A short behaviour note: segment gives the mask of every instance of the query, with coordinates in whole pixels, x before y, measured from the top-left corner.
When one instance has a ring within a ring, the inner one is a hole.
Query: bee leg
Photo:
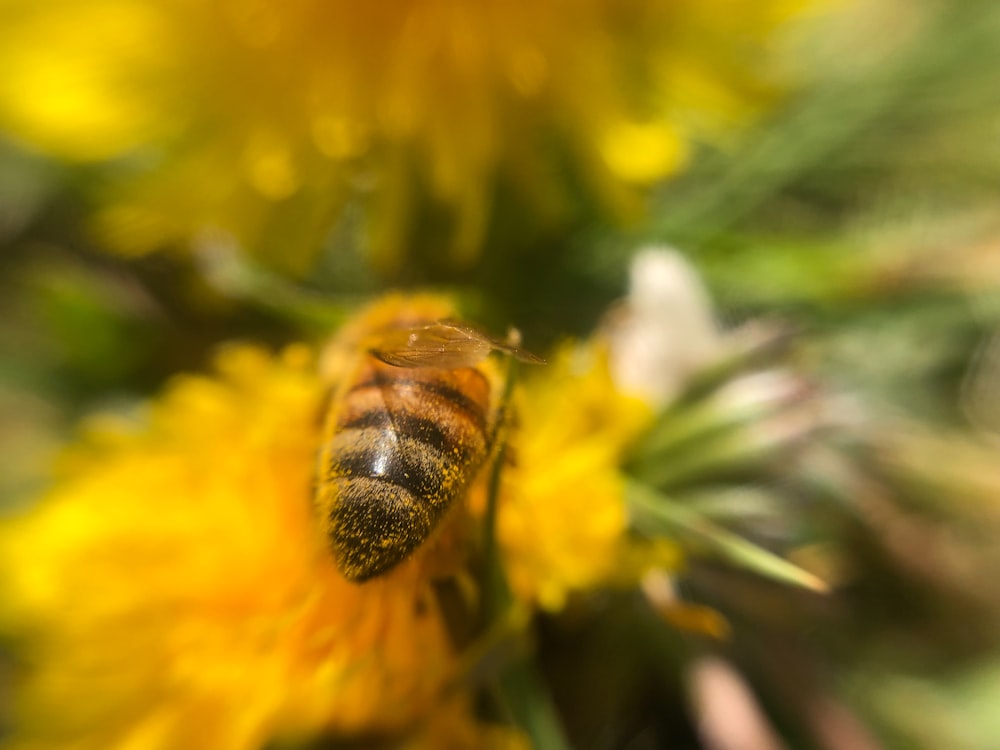
[[[502,392],[498,401],[497,414],[490,436],[491,453],[487,486],[487,500],[483,523],[483,618],[484,626],[511,608],[513,601],[503,570],[496,538],[496,516],[503,469],[509,455],[506,436],[513,415],[510,407],[517,371],[517,361],[508,357],[508,368]]]

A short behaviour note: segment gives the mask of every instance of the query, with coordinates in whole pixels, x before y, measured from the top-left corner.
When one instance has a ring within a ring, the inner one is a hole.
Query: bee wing
[[[439,321],[431,324],[391,329],[381,333],[369,348],[370,353],[379,360],[396,367],[451,369],[474,366],[495,350],[504,352],[524,362],[539,364],[545,361],[511,343],[500,341],[465,323],[450,321]]]
[[[520,332],[513,328],[510,329],[506,340],[499,340],[471,325],[456,321],[442,321],[436,325],[447,327],[453,330],[457,336],[464,336],[471,340],[475,340],[481,342],[492,350],[500,351],[521,361],[530,364],[545,364],[545,360],[518,346],[521,337]]]

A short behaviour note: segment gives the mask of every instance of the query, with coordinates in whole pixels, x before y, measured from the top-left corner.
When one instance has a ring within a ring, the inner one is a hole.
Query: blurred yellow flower
[[[169,243],[183,244],[206,229],[227,231],[255,256],[291,267],[305,264],[352,195],[370,200],[370,245],[377,261],[389,267],[404,253],[417,212],[431,205],[450,227],[450,260],[460,262],[474,258],[491,220],[493,194],[500,188],[511,190],[537,218],[559,215],[580,180],[614,212],[632,212],[636,187],[666,177],[683,167],[691,139],[727,131],[770,98],[764,72],[771,33],[806,0],[492,0],[470,3],[430,0],[366,4],[310,0],[270,3],[257,0],[2,0],[0,15],[0,123],[12,136],[47,152],[71,159],[114,161],[117,191],[99,220],[107,238],[121,249],[140,252]]]
[[[441,697],[447,680],[454,677],[455,657],[418,557],[363,588],[349,583],[337,573],[311,514],[311,477],[317,438],[316,411],[322,390],[305,350],[290,349],[277,361],[252,348],[236,348],[219,358],[219,378],[191,377],[179,380],[152,410],[149,427],[140,432],[104,431],[100,445],[70,455],[68,473],[33,513],[4,527],[0,556],[3,584],[2,617],[4,628],[27,636],[26,674],[17,694],[17,737],[27,747],[134,748],[258,748],[273,739],[327,732],[335,735],[419,733],[421,722],[435,711],[454,716],[458,726],[472,720]]]
[[[34,508],[0,527],[0,632],[20,646],[23,671],[16,683],[13,747],[162,748],[205,746],[240,749],[315,735],[401,737],[420,746],[517,746],[521,735],[475,722],[461,690],[463,664],[432,588],[434,575],[466,565],[480,539],[465,513],[450,513],[436,537],[398,567],[360,586],[339,574],[312,506],[312,483],[326,382],[305,347],[291,347],[276,359],[248,345],[223,351],[214,376],[181,377],[151,407],[141,426],[106,420],[93,426],[89,439],[66,455],[53,488]],[[496,520],[501,557],[516,596],[529,607],[559,608],[571,593],[628,579],[635,586],[645,568],[672,560],[673,548],[641,549],[629,542],[618,463],[622,447],[648,419],[649,409],[616,394],[602,353],[586,348],[565,354],[518,385],[514,398],[521,415],[512,425]],[[347,337],[415,300],[426,309],[452,309],[438,297],[388,297],[344,329]],[[485,475],[467,505],[474,518],[485,508]]]
[[[621,463],[624,449],[649,422],[653,412],[645,402],[621,394],[613,384],[606,355],[600,346],[565,347],[551,364],[530,376],[515,398],[516,422],[509,434],[497,512],[497,533],[505,570],[513,592],[519,599],[550,610],[561,609],[572,593],[611,584],[627,583],[636,586],[647,569],[660,565],[677,566],[679,550],[668,543],[647,545],[629,537]],[[485,487],[476,487],[471,496],[472,510],[481,514],[487,505]]]

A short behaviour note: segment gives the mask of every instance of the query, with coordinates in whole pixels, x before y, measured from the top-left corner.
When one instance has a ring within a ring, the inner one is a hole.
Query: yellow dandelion
[[[0,548],[4,595],[0,617],[6,630],[24,636],[25,673],[17,689],[14,746],[29,748],[258,748],[273,740],[313,735],[419,735],[425,716],[454,715],[459,726],[471,722],[462,706],[441,697],[448,680],[454,678],[455,656],[418,558],[361,588],[338,575],[311,512],[311,479],[318,435],[315,415],[323,389],[304,351],[292,349],[277,361],[252,348],[236,348],[220,357],[220,376],[182,378],[152,410],[149,427],[139,432],[104,430],[98,445],[70,456],[68,473],[31,514],[4,527]],[[439,717],[431,733],[440,735],[445,721]]]
[[[612,381],[605,351],[598,345],[565,348],[549,366],[529,377],[516,395],[516,423],[510,430],[497,507],[497,534],[507,578],[517,599],[552,611],[562,608],[572,593],[619,583],[637,584],[646,569],[659,565],[677,565],[677,549],[668,543],[644,544],[629,537],[621,461],[624,450],[651,418],[651,408],[641,400],[621,394]],[[485,512],[486,487],[478,486],[470,499],[475,512]]]
[[[492,0],[474,3],[432,0],[366,4],[299,0],[283,3],[225,0],[181,3],[159,0],[3,0],[0,14],[0,123],[16,139],[60,157],[112,161],[118,189],[98,221],[107,238],[123,250],[141,252],[221,228],[254,254],[281,266],[301,267],[333,225],[346,200],[358,195],[370,205],[369,241],[378,263],[391,267],[405,250],[416,213],[430,205],[450,226],[450,260],[465,263],[474,258],[492,220],[494,193],[501,188],[521,197],[530,213],[542,219],[560,214],[581,181],[610,208],[621,213],[635,209],[635,188],[674,174],[685,164],[691,140],[728,131],[772,98],[764,71],[773,32],[805,2],[730,0]]]
[[[173,748],[204,746],[241,750],[320,735],[335,738],[385,737],[433,747],[521,746],[521,734],[477,722],[462,687],[469,664],[441,610],[433,582],[442,575],[457,576],[474,620],[477,597],[469,574],[478,565],[490,461],[416,552],[363,584],[350,583],[338,570],[324,523],[313,508],[313,479],[323,431],[321,415],[330,380],[345,378],[372,328],[400,319],[399,314],[446,315],[455,307],[441,297],[390,297],[379,302],[341,330],[318,367],[308,349],[293,346],[277,359],[249,346],[231,347],[219,357],[216,375],[178,378],[140,424],[95,423],[88,440],[66,455],[52,490],[34,508],[0,527],[0,632],[20,648],[12,747]],[[629,536],[620,463],[624,448],[649,421],[649,407],[616,391],[600,346],[570,348],[514,386],[507,425],[495,524],[500,558],[522,613],[540,607],[557,611],[573,593],[624,582],[636,586],[649,568],[674,564],[676,549],[664,542],[640,545]],[[488,379],[503,373],[497,362],[488,361]]]

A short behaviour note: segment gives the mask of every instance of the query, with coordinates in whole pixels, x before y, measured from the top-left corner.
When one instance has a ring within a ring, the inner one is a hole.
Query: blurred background
[[[1000,6],[990,0],[837,2],[588,2],[494,3],[396,2],[364,10],[320,3],[5,0],[0,5],[0,447],[0,505],[8,512],[29,506],[49,484],[51,465],[82,419],[103,412],[133,413],[177,372],[205,370],[219,344],[233,340],[318,343],[362,302],[386,290],[431,287],[455,292],[475,318],[497,331],[515,323],[535,351],[594,331],[628,290],[632,261],[651,247],[673,248],[683,259],[684,289],[703,288],[729,364],[710,372],[684,373],[665,403],[655,456],[675,456],[665,477],[636,454],[630,470],[713,522],[706,546],[715,550],[733,535],[768,546],[826,581],[832,592],[818,595],[697,553],[673,585],[726,620],[729,637],[713,638],[710,627],[665,627],[624,604],[596,618],[570,615],[541,622],[538,657],[571,747],[995,749],[1000,742],[1000,304]],[[683,348],[689,319],[666,311],[659,326]]]

